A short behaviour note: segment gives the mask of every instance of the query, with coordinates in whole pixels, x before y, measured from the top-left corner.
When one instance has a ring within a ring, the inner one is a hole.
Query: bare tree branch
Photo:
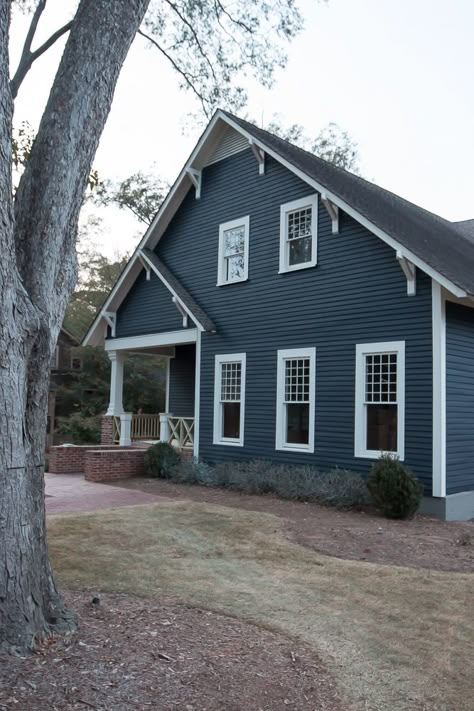
[[[62,36],[72,27],[72,21],[63,26],[51,35],[39,48],[32,52],[31,47],[39,22],[41,16],[46,6],[47,0],[40,0],[40,1],[34,13],[24,44],[20,60],[15,74],[11,80],[10,85],[11,93],[14,100],[16,98],[20,86],[34,62],[43,54]]]
[[[175,70],[181,75],[185,82],[201,103],[202,109],[205,115],[208,116],[208,113],[206,101],[203,95],[198,91],[186,72],[182,69],[179,66],[171,56],[159,45],[157,41],[140,29],[139,28],[138,34],[145,38],[161,52],[169,61]]]

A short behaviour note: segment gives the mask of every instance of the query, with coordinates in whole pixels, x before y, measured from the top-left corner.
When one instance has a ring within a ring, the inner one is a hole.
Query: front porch
[[[197,372],[197,356],[199,335],[197,329],[187,329],[182,331],[127,338],[106,340],[105,347],[111,362],[110,402],[107,412],[103,418],[101,436],[101,443],[128,447],[132,446],[141,447],[156,442],[166,442],[190,455],[197,454],[196,426],[199,376]],[[158,355],[166,362],[165,403],[164,411],[152,413],[142,412],[141,408],[136,412],[126,412],[123,405],[124,367],[129,354]]]

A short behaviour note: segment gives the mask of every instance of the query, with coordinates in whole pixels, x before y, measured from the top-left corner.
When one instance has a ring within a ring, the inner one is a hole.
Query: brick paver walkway
[[[85,481],[83,474],[45,474],[46,496],[46,511],[51,514],[56,513],[93,510],[107,508],[113,508],[140,504],[157,503],[168,499],[135,490],[106,485],[98,483]]]

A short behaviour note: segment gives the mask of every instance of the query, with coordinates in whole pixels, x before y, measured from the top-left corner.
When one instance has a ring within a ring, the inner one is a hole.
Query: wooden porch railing
[[[195,423],[194,418],[186,417],[177,417],[170,414],[149,414],[137,415],[133,414],[131,419],[130,436],[131,441],[148,440],[164,441],[169,443],[178,448],[192,448],[194,445],[194,429]],[[121,432],[121,420],[120,416],[114,416],[113,421],[113,442],[119,445]]]
[[[168,418],[169,433],[168,442],[179,448],[183,448],[187,447],[192,448],[194,444],[194,418],[185,418],[170,416]]]
[[[137,440],[160,440],[160,414],[133,414],[131,424],[131,437],[132,441]]]
[[[120,436],[121,426],[120,416],[114,416],[113,418],[112,433],[112,440],[114,444],[119,444],[120,440]]]

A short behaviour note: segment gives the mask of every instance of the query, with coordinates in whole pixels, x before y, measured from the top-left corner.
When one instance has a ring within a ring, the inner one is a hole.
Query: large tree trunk
[[[8,75],[8,37],[10,0],[0,0],[0,436],[0,648],[24,651],[53,630],[74,627],[75,617],[65,609],[55,585],[48,560],[45,523],[43,470],[50,360],[76,276],[75,245],[78,217],[93,158],[109,111],[120,70],[150,0],[81,0],[27,167],[23,176],[13,206],[11,186],[11,127],[12,105]]]

